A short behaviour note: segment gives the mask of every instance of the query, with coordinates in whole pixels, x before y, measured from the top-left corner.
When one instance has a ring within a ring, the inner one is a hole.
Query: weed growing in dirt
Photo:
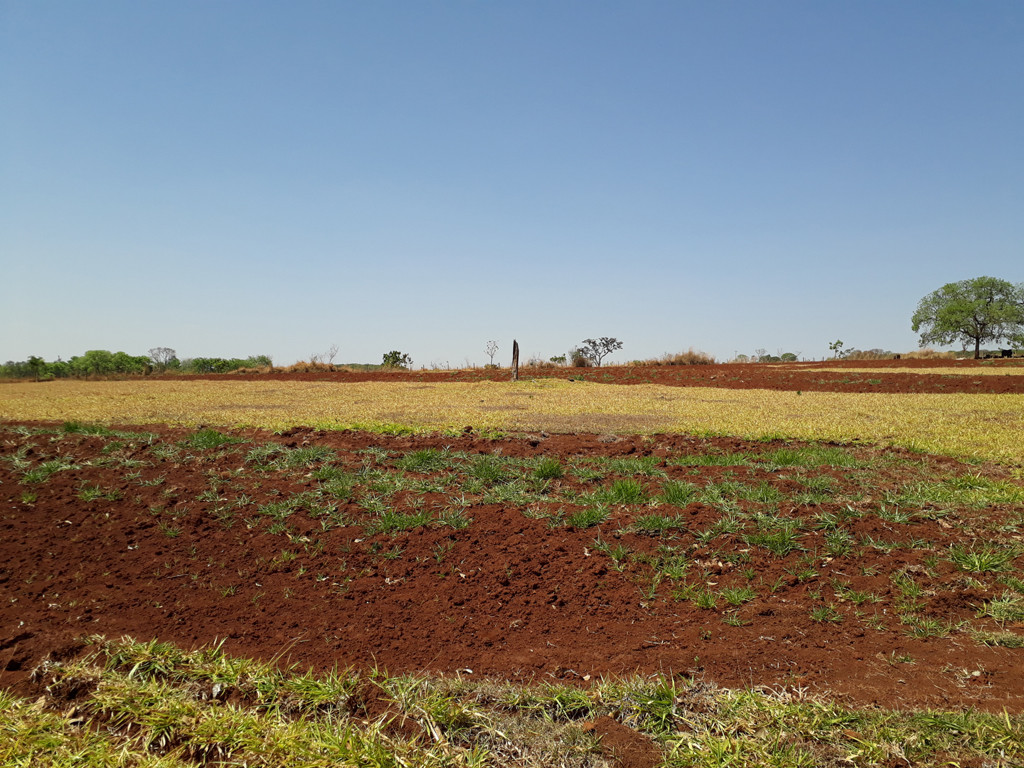
[[[204,451],[217,449],[223,446],[242,442],[241,439],[227,435],[213,429],[203,429],[194,433],[188,438],[181,442],[183,446],[196,450]]]

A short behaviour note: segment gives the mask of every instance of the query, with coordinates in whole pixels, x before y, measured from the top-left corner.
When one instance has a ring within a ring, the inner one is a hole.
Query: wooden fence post
[[[519,348],[518,343],[515,339],[513,342],[512,359],[512,381],[519,381],[519,376],[518,366],[519,364]]]

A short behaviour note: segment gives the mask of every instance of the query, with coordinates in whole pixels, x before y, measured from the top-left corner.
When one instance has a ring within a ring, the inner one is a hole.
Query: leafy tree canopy
[[[980,358],[981,343],[1005,340],[1013,344],[1024,344],[1024,284],[1015,285],[1007,281],[989,277],[980,277],[947,284],[921,299],[912,318],[912,329],[920,334],[921,346],[931,343],[945,345],[960,342],[965,350],[972,341],[976,358]]]
[[[598,339],[589,338],[584,340],[577,351],[591,361],[595,366],[601,366],[602,360],[611,353],[622,348],[624,343],[613,337],[601,337]]]

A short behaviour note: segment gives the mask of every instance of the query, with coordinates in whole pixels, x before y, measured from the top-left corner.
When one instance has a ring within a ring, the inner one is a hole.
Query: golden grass
[[[162,423],[190,425],[256,426],[277,429],[303,424],[328,429],[352,427],[378,429],[397,424],[420,430],[460,429],[468,424],[479,430],[648,433],[669,432],[883,443],[957,456],[990,459],[1018,466],[1024,464],[1024,395],[944,394],[862,394],[666,387],[655,385],[618,386],[548,379],[513,383],[348,383],[269,381],[155,381],[22,383],[0,386],[0,420],[82,421],[125,424]]]

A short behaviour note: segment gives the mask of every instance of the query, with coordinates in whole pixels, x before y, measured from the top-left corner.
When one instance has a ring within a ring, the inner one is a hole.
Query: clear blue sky
[[[760,348],[822,357],[837,337],[853,348],[915,349],[909,319],[920,297],[948,282],[983,275],[1024,282],[1024,2],[691,2],[599,1],[151,2],[0,1],[0,360],[65,357],[98,348],[144,354],[155,345],[173,347],[181,357],[269,354],[281,365],[339,345],[338,362],[377,362],[391,348],[411,353],[416,365],[483,363],[487,340],[498,340],[503,362],[517,337],[524,357],[557,355],[588,336],[616,336],[626,344],[610,363],[698,347],[723,359]]]

